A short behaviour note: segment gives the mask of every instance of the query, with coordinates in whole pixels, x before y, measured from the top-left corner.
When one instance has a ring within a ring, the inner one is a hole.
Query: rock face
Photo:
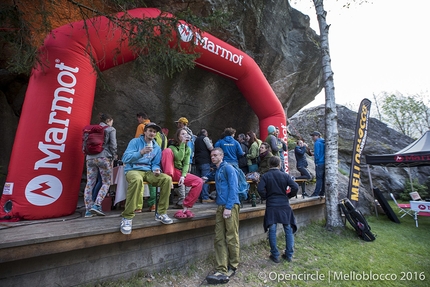
[[[363,212],[367,213],[373,210],[373,194],[370,186],[369,175],[364,155],[389,154],[397,152],[405,147],[415,140],[398,132],[390,128],[385,124],[374,118],[370,118],[368,129],[368,135],[361,162],[360,207]],[[351,164],[351,157],[357,116],[357,112],[352,111],[343,106],[337,106],[338,120],[339,193],[339,200],[346,197],[349,180],[349,175]],[[320,131],[323,138],[325,133],[324,112],[324,105],[300,111],[289,119],[290,123],[289,130],[294,137],[303,137],[312,150],[313,143],[309,134],[315,130]],[[379,188],[388,199],[390,192],[397,194],[403,192],[405,180],[409,178],[409,168],[391,167],[371,166],[370,170],[373,186]],[[430,167],[415,167],[410,169],[412,178],[417,178],[422,184],[430,175]],[[295,164],[294,151],[289,152],[289,164],[293,174],[298,173],[295,169]],[[313,158],[308,158],[309,167],[310,171],[314,174],[315,167],[313,163]]]
[[[133,75],[133,63],[128,63],[104,72],[103,78],[108,87],[106,89],[102,83],[98,83],[93,110],[92,123],[98,122],[97,114],[101,112],[113,115],[118,139],[118,150],[121,155],[129,141],[134,135],[137,124],[136,113],[142,111],[147,113],[151,120],[170,130],[169,136],[172,137],[176,128],[173,122],[183,115],[189,119],[191,129],[196,133],[203,127],[208,130],[215,142],[225,127],[235,127],[239,133],[251,130],[258,132],[258,119],[238,89],[233,81],[197,68],[177,74],[172,78],[164,78],[158,75],[140,79]],[[309,17],[291,8],[287,1],[193,1],[192,5],[179,1],[146,1],[148,7],[158,7],[172,13],[189,5],[196,15],[208,15],[216,9],[231,13],[230,26],[224,31],[208,31],[224,41],[244,51],[253,58],[260,67],[279,98],[288,115],[292,115],[305,105],[313,100],[322,88],[321,73],[321,56],[317,35],[309,26]],[[6,174],[15,134],[28,79],[12,75],[5,70],[0,70],[1,107],[0,112],[0,129],[4,140],[0,144],[0,162],[1,174]]]

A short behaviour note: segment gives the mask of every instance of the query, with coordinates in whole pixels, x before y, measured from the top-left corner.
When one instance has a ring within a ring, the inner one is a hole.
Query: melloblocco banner
[[[370,113],[371,102],[367,99],[363,99],[359,107],[357,118],[354,141],[353,142],[352,165],[350,171],[348,190],[347,197],[356,208],[359,198],[359,188],[361,172],[361,168],[360,166],[362,153],[366,143],[367,137],[367,132]]]

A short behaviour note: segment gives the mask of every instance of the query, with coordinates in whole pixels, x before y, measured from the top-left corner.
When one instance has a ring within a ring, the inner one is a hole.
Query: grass
[[[267,240],[263,240],[255,244],[241,247],[241,264],[237,273],[226,286],[320,286],[329,284],[331,286],[410,286],[430,286],[430,271],[429,242],[430,218],[426,217],[419,218],[419,228],[415,227],[415,222],[411,216],[400,218],[401,224],[393,223],[384,215],[366,217],[373,232],[378,236],[374,242],[366,242],[358,238],[348,222],[346,228],[330,232],[325,229],[323,222],[318,222],[299,229],[295,236],[295,254],[291,263],[282,260],[280,264],[275,264],[268,259],[269,253],[269,248]],[[211,255],[204,259],[191,262],[173,269],[154,274],[138,274],[131,279],[101,283],[95,286],[107,287],[150,286],[207,286],[204,278],[213,268],[214,257]],[[281,250],[285,248],[285,243],[283,233],[278,239],[278,246]],[[393,206],[393,210],[397,213],[397,209]]]

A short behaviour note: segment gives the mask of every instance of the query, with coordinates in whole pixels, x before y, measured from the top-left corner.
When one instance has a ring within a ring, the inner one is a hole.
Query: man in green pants
[[[161,149],[154,139],[157,133],[161,131],[160,127],[154,123],[149,123],[145,125],[143,134],[139,138],[135,138],[130,141],[126,150],[123,155],[122,160],[125,165],[126,178],[128,185],[125,208],[121,215],[122,215],[120,230],[123,234],[130,234],[132,230],[132,220],[134,217],[136,208],[141,200],[141,192],[143,189],[143,183],[146,182],[153,186],[160,188],[160,198],[158,204],[158,209],[155,215],[155,220],[160,221],[164,224],[171,224],[173,221],[166,213],[169,203],[169,199],[172,182],[171,176],[161,173],[160,163],[161,159]]]
[[[216,203],[218,206],[216,214],[215,233],[215,239],[214,243],[216,264],[215,271],[213,274],[207,276],[206,279],[209,284],[223,284],[228,282],[230,277],[234,275],[239,264],[240,243],[239,242],[239,219],[240,203],[238,195],[238,179],[235,169],[229,164],[223,161],[224,154],[222,149],[218,147],[211,150],[211,160],[216,166],[215,176],[211,175],[207,176],[212,180],[215,179],[215,182],[217,194]]]

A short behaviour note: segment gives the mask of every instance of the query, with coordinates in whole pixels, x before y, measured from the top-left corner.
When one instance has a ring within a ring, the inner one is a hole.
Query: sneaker
[[[229,278],[228,276],[224,274],[219,272],[215,272],[214,274],[208,275],[206,278],[206,282],[207,280],[208,284],[224,284],[229,282]]]
[[[231,267],[233,266],[228,266],[228,270],[226,275],[230,278],[234,276],[236,272],[237,268]]]
[[[161,214],[163,215],[157,214],[155,215],[155,219],[156,221],[160,221],[164,224],[169,224],[173,223],[173,220],[166,214]]]
[[[202,203],[214,203],[215,201],[211,199],[204,199],[203,198]]]
[[[272,254],[268,257],[275,263],[280,263],[280,262],[279,258],[274,256]]]
[[[132,219],[130,219],[122,218],[120,228],[121,233],[126,235],[131,233],[132,229]]]
[[[102,211],[101,206],[97,205],[93,205],[91,209],[90,208],[90,212],[94,214],[95,215],[105,216],[105,215]]]
[[[85,212],[85,218],[88,218],[96,216],[96,215],[92,213],[88,210]]]
[[[156,205],[155,204],[153,205],[149,208],[149,212],[155,212],[156,208]]]
[[[282,258],[288,262],[291,262],[292,260],[292,258],[291,257],[287,257],[287,255],[286,254],[282,254]]]

